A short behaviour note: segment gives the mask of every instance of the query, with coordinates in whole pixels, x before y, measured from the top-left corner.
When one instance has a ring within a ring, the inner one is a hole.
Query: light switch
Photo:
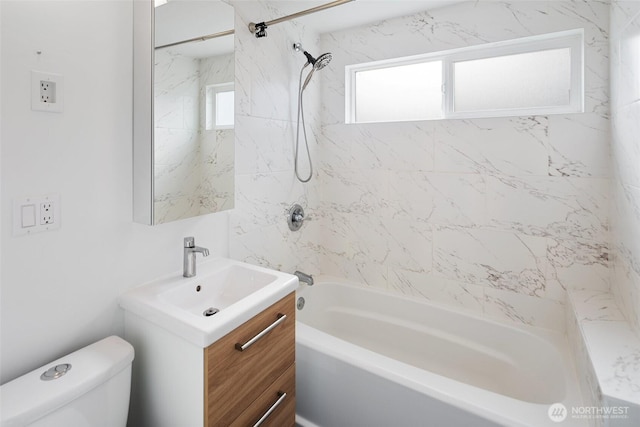
[[[21,220],[22,218],[21,224],[22,228],[32,227],[36,225],[36,208],[35,204],[29,204],[27,205],[22,205],[21,210]]]

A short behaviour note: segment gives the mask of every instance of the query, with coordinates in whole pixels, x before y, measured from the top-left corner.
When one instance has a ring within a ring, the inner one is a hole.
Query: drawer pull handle
[[[284,400],[287,396],[287,393],[280,391],[278,393],[279,398],[277,400],[262,416],[254,425],[253,427],[259,427],[277,408]]]
[[[287,318],[286,314],[279,313],[277,320],[262,331],[248,341],[244,344],[236,343],[235,345],[235,349],[242,352],[249,348],[249,347],[262,338],[281,323]]]

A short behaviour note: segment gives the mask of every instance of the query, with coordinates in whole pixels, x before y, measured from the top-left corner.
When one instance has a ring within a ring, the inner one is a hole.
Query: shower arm
[[[252,22],[248,24],[249,31],[258,38],[265,37],[267,27],[283,22],[317,12],[338,6],[354,1],[355,0],[337,0],[332,2],[305,10],[279,18],[269,21],[256,23]]]

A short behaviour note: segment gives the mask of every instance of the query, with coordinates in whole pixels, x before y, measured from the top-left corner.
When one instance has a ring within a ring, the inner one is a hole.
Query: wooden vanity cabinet
[[[261,426],[293,427],[295,423],[295,293],[291,293],[205,349],[204,358],[204,412],[205,426],[252,426],[273,407],[273,411],[262,421]],[[277,322],[268,332],[247,347],[246,343]],[[238,348],[244,344],[246,348],[242,351]]]

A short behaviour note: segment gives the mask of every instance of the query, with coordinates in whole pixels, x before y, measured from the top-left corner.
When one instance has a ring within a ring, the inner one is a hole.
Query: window
[[[583,30],[579,29],[422,55],[346,66],[346,123],[354,123],[502,116],[583,112]]]
[[[356,72],[354,77],[356,90],[355,107],[355,122],[366,122],[416,120],[427,118],[439,118],[442,113],[442,61],[425,61],[405,65],[385,67]],[[421,96],[414,96],[417,92]]]
[[[225,83],[221,84],[210,85],[206,87],[206,130],[221,129],[231,129],[234,125],[234,83]]]
[[[465,61],[454,62],[454,112],[545,107],[559,107],[570,104],[571,81],[570,68],[570,49],[565,48]]]

